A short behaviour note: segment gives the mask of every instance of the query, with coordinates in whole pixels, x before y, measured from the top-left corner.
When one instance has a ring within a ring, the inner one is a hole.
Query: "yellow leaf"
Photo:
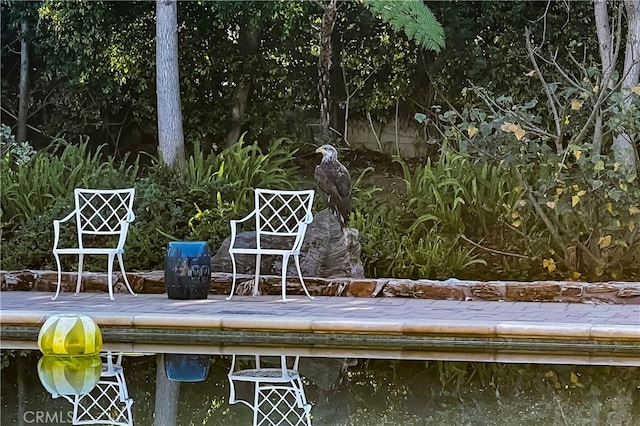
[[[623,182],[619,184],[620,189],[621,189],[626,192],[628,191],[628,185],[625,183]]]
[[[630,87],[630,91],[638,95],[640,95],[640,85],[636,85],[638,86],[632,86]]]
[[[580,278],[581,277],[581,273],[576,271],[575,270],[572,274],[572,279],[576,280]]]
[[[562,194],[563,192],[563,188],[556,188],[556,195],[558,195],[558,196]]]
[[[573,100],[571,103],[571,110],[580,110],[583,104],[584,103],[578,100]]]
[[[536,71],[535,70],[531,70],[531,71],[525,74],[526,76],[530,77],[534,77],[536,75]]]
[[[598,242],[598,246],[602,249],[610,246],[612,238],[611,235],[605,235],[607,236],[600,237]]]
[[[575,191],[579,191],[579,189],[580,189],[578,185],[574,184],[573,186],[572,184],[572,189]]]
[[[547,207],[551,209],[554,209],[555,207],[555,202],[551,201],[547,201],[549,202],[546,202]]]
[[[613,210],[612,203],[607,203],[605,207],[606,209],[609,213],[613,213]]]
[[[472,137],[479,132],[478,128],[472,125],[470,125],[467,129],[467,130],[469,137]]]
[[[575,157],[575,158],[577,161],[580,157],[582,153],[582,151],[580,150],[574,150],[573,153]]]
[[[501,130],[507,132],[513,132],[513,127],[516,126],[512,123],[508,122],[505,122],[501,124]]]
[[[628,228],[630,232],[633,232],[635,228],[635,223],[634,221],[630,221],[628,225]]]
[[[621,163],[615,162],[614,163],[614,172],[617,172],[619,168],[620,164]]]
[[[501,130],[506,132],[513,133],[516,137],[517,140],[521,140],[524,136],[526,132],[520,127],[520,125],[508,122],[504,122],[501,126]]]
[[[516,227],[516,228],[520,226],[521,224],[521,220],[519,219],[517,220],[516,220],[512,222],[512,226]]]
[[[586,191],[585,190],[581,190],[576,194],[580,197],[584,196],[586,193]]]
[[[547,269],[548,269],[549,272],[551,272],[555,271],[556,268],[555,261],[551,258],[547,259],[543,259],[543,267]]]
[[[599,86],[597,85],[593,87],[593,92],[596,93],[599,91]]]
[[[576,384],[579,382],[578,376],[573,372],[571,372],[570,375],[570,382]]]
[[[566,125],[570,124],[570,115],[566,115],[564,118],[564,124]]]
[[[581,198],[577,195],[573,195],[575,196],[572,196],[572,207],[574,207],[579,203],[580,199]]]
[[[519,213],[517,211],[513,211],[511,215],[512,219],[517,219],[519,217]]]
[[[636,206],[630,206],[628,210],[629,210],[629,214],[632,215],[638,214],[640,213],[640,209]]]

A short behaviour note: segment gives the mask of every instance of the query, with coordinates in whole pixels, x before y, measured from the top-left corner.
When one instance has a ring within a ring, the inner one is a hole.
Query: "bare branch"
[[[527,27],[525,30],[526,44],[528,55],[533,65],[537,75],[542,84],[548,100],[549,106],[551,108],[555,123],[557,132],[556,145],[556,150],[558,154],[562,153],[564,147],[560,146],[559,147],[562,134],[561,118],[558,113],[553,97],[550,91],[538,65],[535,59],[534,51],[531,45],[530,31]]]

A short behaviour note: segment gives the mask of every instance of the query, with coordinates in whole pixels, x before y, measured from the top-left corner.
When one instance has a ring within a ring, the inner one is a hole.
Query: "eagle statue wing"
[[[338,216],[343,227],[347,226],[351,209],[352,196],[351,191],[352,184],[350,175],[346,167],[337,161],[333,161],[326,163],[322,163],[316,166],[315,173],[315,179],[318,190],[326,196],[327,202],[331,210]]]

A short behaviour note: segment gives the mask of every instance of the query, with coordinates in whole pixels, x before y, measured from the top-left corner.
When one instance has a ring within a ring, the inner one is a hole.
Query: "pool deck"
[[[56,302],[51,300],[52,293],[31,291],[6,291],[0,293],[0,344],[2,348],[35,348],[40,327],[50,315],[65,313],[83,313],[92,317],[101,328],[106,347],[131,352],[158,351],[192,353],[250,353],[263,352],[293,353],[310,356],[461,360],[465,361],[559,363],[610,365],[640,365],[640,304],[584,304],[574,303],[429,300],[393,297],[366,298],[316,296],[313,300],[297,295],[284,302],[277,296],[235,296],[228,302],[224,296],[210,294],[207,299],[189,300],[171,300],[164,294],[116,294],[113,302],[103,293],[62,293]]]

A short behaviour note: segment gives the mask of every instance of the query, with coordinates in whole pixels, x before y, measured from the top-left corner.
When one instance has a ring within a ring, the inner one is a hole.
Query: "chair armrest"
[[[303,243],[306,234],[307,226],[307,222],[305,221],[299,225],[298,231],[295,237],[292,247],[293,252],[300,254],[299,253],[299,252]]]
[[[244,222],[250,219],[256,215],[257,211],[253,209],[253,211],[241,219],[236,219],[230,220],[231,233],[229,249],[234,247],[234,245],[237,233],[237,224]]]
[[[65,222],[69,220],[76,215],[76,211],[75,209],[62,219],[56,220],[53,221],[54,231],[54,242],[53,249],[55,250],[58,246],[59,239],[60,233],[60,224]]]
[[[312,223],[314,218],[312,213],[310,211],[306,216],[304,222],[304,223],[308,224]]]

